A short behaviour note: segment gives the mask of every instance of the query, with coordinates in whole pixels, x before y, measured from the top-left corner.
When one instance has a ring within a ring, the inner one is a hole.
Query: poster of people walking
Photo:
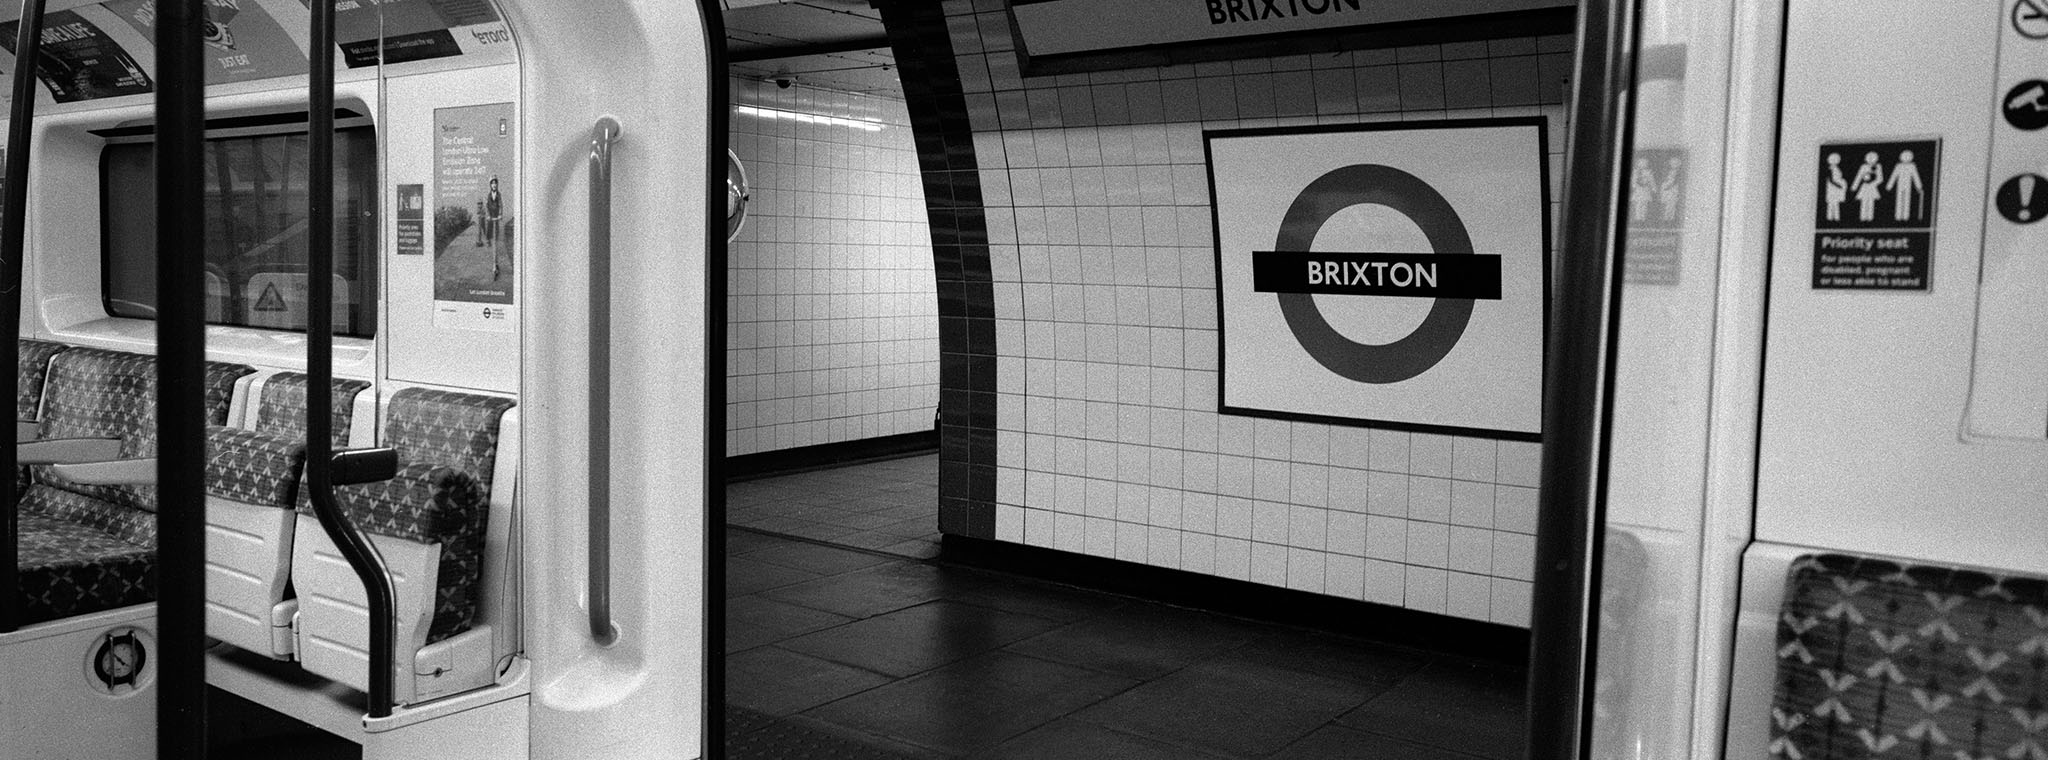
[[[436,109],[434,119],[435,162],[433,199],[434,280],[437,326],[510,331],[516,320],[510,307],[514,304],[516,254],[515,233],[516,184],[513,164],[516,138],[511,103]]]

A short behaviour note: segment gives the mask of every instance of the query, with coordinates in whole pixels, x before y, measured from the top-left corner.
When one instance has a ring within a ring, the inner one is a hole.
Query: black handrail
[[[1594,592],[1599,579],[1613,385],[1613,356],[1620,295],[1618,272],[1624,185],[1619,181],[1621,162],[1632,140],[1629,118],[1635,56],[1635,0],[1582,0],[1579,7],[1578,57],[1566,170],[1566,200],[1559,248],[1555,319],[1551,322],[1543,404],[1545,432],[1534,582],[1529,690],[1529,759],[1572,760],[1585,756],[1590,728],[1599,600]]]
[[[388,717],[393,710],[396,627],[395,592],[390,573],[379,551],[340,509],[333,496],[332,396],[333,218],[334,50],[334,0],[317,0],[312,3],[309,86],[307,375],[307,482],[310,500],[321,526],[364,585],[369,619],[368,717]]]
[[[157,375],[158,623],[161,640],[157,702],[159,757],[206,757],[205,599],[205,376],[203,161],[204,98],[203,11],[201,0],[158,0],[156,20],[155,177],[157,232]]]
[[[3,196],[0,203],[0,266],[0,331],[19,336],[20,327],[27,185],[35,99],[36,75],[45,0],[24,0],[17,38]],[[21,599],[18,583],[19,523],[17,511],[10,506],[0,510],[0,576],[0,633],[16,631],[21,623]],[[4,453],[0,453],[0,487],[6,498],[0,504],[13,505],[18,498],[13,473],[19,469],[15,440],[6,442]],[[6,352],[7,376],[19,378],[19,352]],[[9,438],[18,436],[13,425],[7,425]]]
[[[587,588],[590,633],[597,644],[608,647],[616,643],[620,634],[611,612],[611,448],[610,444],[611,396],[611,183],[613,146],[621,134],[621,126],[612,116],[602,116],[593,127],[588,164],[588,242],[589,260],[588,391],[587,532]]]

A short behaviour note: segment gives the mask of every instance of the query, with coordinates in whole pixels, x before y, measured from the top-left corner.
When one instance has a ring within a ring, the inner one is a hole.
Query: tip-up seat
[[[155,492],[148,486],[85,485],[65,480],[47,466],[36,466],[20,502],[22,595],[28,624],[154,601]],[[153,456],[156,447],[154,411],[156,384],[154,357],[93,349],[70,349],[57,354],[50,360],[39,427],[43,439],[106,438],[124,459]],[[208,362],[204,383],[209,422],[223,424],[236,381],[254,371],[245,365]]]
[[[286,600],[297,516],[294,507],[303,470],[307,376],[289,371],[258,380],[254,428],[209,427],[207,520],[208,524],[207,631],[210,636],[244,649],[282,659],[292,656],[291,618],[297,604]],[[332,389],[334,446],[340,447],[349,440],[355,398],[370,385],[362,380],[335,379]]]
[[[1804,555],[1792,564],[1777,626],[1777,675],[1767,756],[1811,760],[1860,760],[1873,757],[2048,758],[2048,579],[1834,554]]]
[[[387,405],[383,444],[398,451],[398,475],[390,481],[335,488],[336,504],[371,538],[390,567],[398,595],[398,699],[413,702],[491,683],[496,674],[491,632],[478,624],[483,588],[484,557],[502,420],[515,403],[510,399],[409,387],[394,394]],[[362,586],[312,514],[309,494],[301,492],[292,571],[300,602],[297,625],[299,659],[309,671],[360,688],[367,688],[367,617]]]

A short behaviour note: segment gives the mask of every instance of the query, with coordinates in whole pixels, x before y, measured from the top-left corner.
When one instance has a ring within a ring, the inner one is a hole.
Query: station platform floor
[[[727,756],[736,760],[795,758],[1032,758],[1323,758],[1424,760],[1521,757],[1524,674],[1522,668],[1188,609],[946,563],[937,550],[935,457],[922,456],[736,483],[728,488],[725,732]]]

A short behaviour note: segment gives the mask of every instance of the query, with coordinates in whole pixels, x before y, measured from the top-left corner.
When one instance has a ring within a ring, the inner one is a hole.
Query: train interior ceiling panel
[[[1210,0],[30,0],[0,11],[6,174],[0,181],[0,315],[16,319],[17,421],[0,543],[0,759],[204,757],[677,758],[1945,758],[2048,759],[2048,276],[2039,224],[2048,212],[2048,2],[1684,2],[1673,0]]]

